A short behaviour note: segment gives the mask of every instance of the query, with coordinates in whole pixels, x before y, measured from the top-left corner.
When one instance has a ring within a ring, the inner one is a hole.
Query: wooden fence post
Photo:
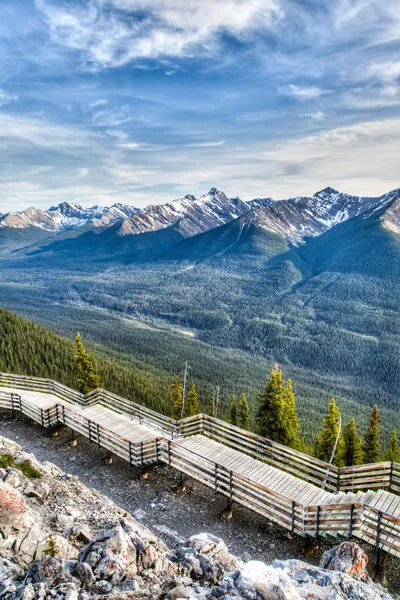
[[[322,506],[318,505],[317,510],[317,520],[316,535],[317,540],[320,536],[320,519],[321,507]]]
[[[172,441],[168,440],[168,463],[170,467],[171,464],[171,442]]]
[[[354,508],[354,504],[351,504],[350,515],[350,520],[349,533],[348,537],[351,538],[353,533],[353,526]]]
[[[101,425],[97,424],[97,441],[98,447],[101,447],[100,436],[100,426]]]
[[[140,443],[141,460],[141,464],[143,467],[144,461],[144,457],[143,446],[143,442]]]
[[[377,567],[379,570],[380,560],[380,555],[381,551],[380,546],[381,524],[383,515],[382,511],[378,511],[378,518],[376,536],[376,542],[377,562]]]
[[[390,474],[389,487],[390,493],[392,490],[392,486],[393,470],[393,461],[391,461]]]
[[[293,536],[295,532],[295,512],[296,502],[294,501],[292,501],[292,506],[291,525],[291,535]]]
[[[215,463],[214,470],[214,482],[215,492],[219,491],[218,490],[218,465],[219,464]]]

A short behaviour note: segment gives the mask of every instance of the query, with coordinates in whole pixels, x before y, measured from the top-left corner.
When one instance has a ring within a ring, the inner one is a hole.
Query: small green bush
[[[59,552],[59,549],[52,534],[50,534],[48,538],[47,544],[45,549],[44,552],[45,555],[53,558],[56,557]]]
[[[15,460],[13,456],[5,453],[6,454],[0,454],[0,468],[5,468],[12,467],[14,466]]]
[[[15,468],[19,470],[27,477],[31,479],[38,479],[42,478],[42,473],[35,468],[29,460],[25,460],[15,465]]]

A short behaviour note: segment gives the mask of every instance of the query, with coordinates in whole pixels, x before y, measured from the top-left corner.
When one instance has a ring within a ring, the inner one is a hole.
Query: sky
[[[379,195],[400,186],[398,161],[400,130],[400,12],[397,0],[0,0],[0,213],[36,206],[46,208],[68,200],[87,206],[124,203],[140,207],[161,203],[189,194],[201,195],[213,187],[246,200],[261,197],[283,198],[312,194],[327,186],[357,195]]]

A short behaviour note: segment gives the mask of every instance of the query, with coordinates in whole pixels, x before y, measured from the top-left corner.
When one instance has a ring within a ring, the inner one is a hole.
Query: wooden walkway
[[[0,374],[0,407],[20,412],[46,427],[63,424],[86,437],[109,452],[119,456],[134,467],[163,462],[194,478],[227,497],[229,504],[239,503],[288,529],[293,534],[354,536],[400,557],[400,496],[387,490],[399,491],[400,465],[390,463],[338,469],[313,458],[207,416],[199,415],[177,422],[100,389],[86,396],[48,380]]]

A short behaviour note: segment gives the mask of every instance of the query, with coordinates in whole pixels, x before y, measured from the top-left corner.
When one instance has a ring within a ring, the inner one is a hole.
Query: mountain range
[[[215,384],[221,385],[221,402],[230,403],[230,394],[245,391],[253,405],[267,370],[277,362],[293,380],[299,406],[310,431],[316,426],[329,397],[335,396],[345,415],[364,418],[374,401],[392,412],[395,421],[399,406],[398,391],[400,385],[400,189],[375,198],[348,195],[328,187],[310,197],[294,197],[287,200],[260,198],[247,202],[229,197],[214,188],[199,198],[189,195],[161,206],[154,205],[141,209],[119,205],[86,209],[75,204],[63,205],[39,212],[31,208],[20,213],[9,213],[0,217],[0,294],[2,306],[71,337],[78,330],[97,348],[152,373],[153,381],[166,382],[188,360],[192,366],[191,375],[204,395],[210,395]]]
[[[20,212],[10,212],[0,216],[0,227],[9,227],[15,229],[38,228],[53,234],[64,231],[77,230],[85,226],[91,226],[97,234],[113,227],[116,235],[135,235],[152,232],[172,227],[185,238],[190,237],[222,225],[251,212],[254,220],[267,230],[281,234],[293,243],[300,243],[307,237],[314,237],[347,220],[361,215],[365,218],[377,211],[384,211],[383,222],[394,231],[399,231],[400,189],[395,190],[380,197],[363,197],[348,195],[328,187],[310,197],[298,197],[277,201],[270,198],[258,198],[246,203],[239,198],[228,198],[223,192],[213,188],[206,194],[197,198],[191,194],[163,205],[151,205],[143,209],[117,203],[110,207],[94,206],[90,208],[84,208],[78,204],[65,202],[45,210],[32,207]]]

